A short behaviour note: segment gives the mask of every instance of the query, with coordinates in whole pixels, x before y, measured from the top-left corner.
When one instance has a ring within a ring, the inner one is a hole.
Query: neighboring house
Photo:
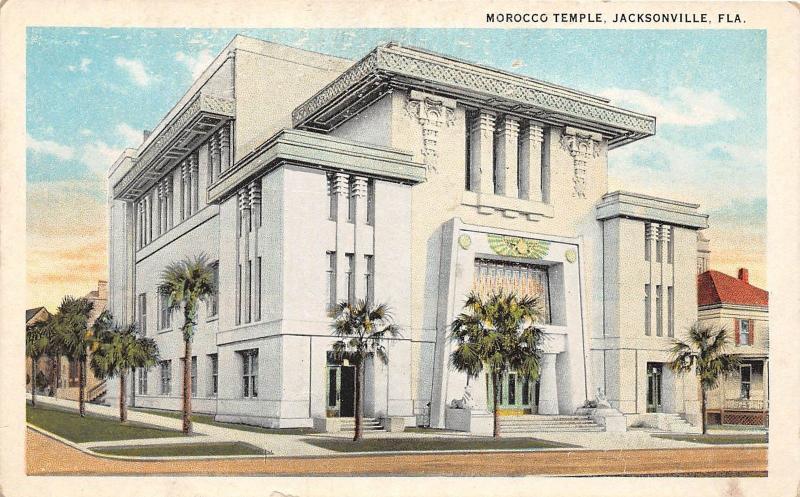
[[[38,359],[37,370],[39,373],[37,376],[37,393],[47,394],[51,394],[51,387],[55,380],[53,372],[53,360],[49,357],[43,356]],[[52,315],[43,307],[36,307],[31,309],[26,309],[26,331],[28,326],[46,319]],[[26,357],[26,391],[31,392],[31,366],[32,360],[30,357]]]
[[[79,400],[79,370],[78,363],[70,360],[65,357],[61,357],[58,362],[60,372],[57,393],[57,397],[72,400]],[[94,307],[88,322],[89,328],[93,325],[96,318],[107,308],[108,296],[108,282],[100,280],[96,290],[91,291],[84,296],[93,303]],[[89,366],[87,373],[86,395],[87,401],[96,402],[103,400],[106,393],[106,382],[95,377]]]
[[[673,336],[697,320],[696,234],[708,224],[698,205],[628,192],[608,192],[608,154],[615,149],[655,134],[655,118],[611,105],[605,98],[393,42],[378,46],[357,62],[237,35],[137,148],[125,150],[109,171],[110,267],[110,309],[120,322],[135,321],[159,346],[162,363],[135,376],[135,405],[180,410],[182,343],[180,313],[171,313],[158,290],[161,272],[170,262],[204,253],[213,261],[219,293],[199,308],[192,360],[194,408],[222,419],[275,427],[312,426],[314,417],[353,416],[353,367],[334,360],[328,308],[337,301],[360,299],[388,303],[403,334],[387,343],[388,364],[367,363],[365,401],[367,417],[403,417],[407,423],[446,427],[458,416],[448,405],[464,396],[467,377],[449,368],[449,328],[469,292],[504,288],[542,298],[547,337],[540,380],[532,382],[507,373],[502,382],[503,413],[570,414],[601,391],[611,404],[641,423],[667,412],[699,422],[698,388],[694,376],[675,376],[666,365]],[[471,381],[472,395],[481,409],[489,407],[486,377]]]
[[[748,270],[741,267],[736,278],[711,269],[698,275],[698,320],[704,324],[723,326],[732,334],[734,345],[730,351],[740,356],[741,364],[737,373],[722,381],[719,387],[708,394],[708,422],[713,423],[759,425],[768,423],[769,397],[768,391],[769,379],[769,347],[768,292],[750,284]]]

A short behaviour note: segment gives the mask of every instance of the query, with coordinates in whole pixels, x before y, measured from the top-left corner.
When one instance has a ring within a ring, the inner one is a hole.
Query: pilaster
[[[347,284],[345,276],[346,270],[346,262],[345,253],[348,249],[346,242],[347,239],[346,232],[349,226],[347,220],[348,212],[347,197],[350,193],[350,176],[343,173],[335,173],[333,180],[333,193],[337,195],[336,236],[336,303],[346,299],[348,293]]]
[[[230,123],[225,123],[221,128],[219,132],[220,159],[219,163],[221,172],[223,172],[230,168],[230,153],[231,149],[230,136]]]
[[[496,114],[490,111],[481,110],[471,122],[470,133],[471,142],[470,159],[471,189],[481,194],[494,194],[493,167],[493,145]]]
[[[542,157],[541,150],[543,139],[543,129],[539,124],[532,122],[528,122],[521,126],[521,130],[519,138],[519,150],[518,148],[520,198],[536,201],[542,201]]]
[[[495,152],[496,156],[494,162],[496,183],[495,188],[495,193],[516,198],[518,195],[518,168],[517,164],[518,154],[519,120],[509,116],[504,116],[501,120],[497,128],[497,132],[495,142]]]

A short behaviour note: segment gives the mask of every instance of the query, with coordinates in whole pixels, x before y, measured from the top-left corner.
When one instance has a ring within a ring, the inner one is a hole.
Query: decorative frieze
[[[365,198],[367,194],[367,178],[358,176],[353,179],[351,191],[351,196],[358,198]]]
[[[487,240],[490,247],[496,254],[505,256],[520,257],[534,259],[540,259],[548,254],[549,250],[549,242],[541,240],[526,238],[493,234],[488,234]]]
[[[406,111],[410,117],[418,122],[422,129],[422,138],[423,144],[422,153],[425,163],[429,170],[435,171],[438,155],[437,148],[440,128],[452,126],[455,121],[455,110],[456,104],[455,100],[412,90],[406,104]]]
[[[596,133],[582,131],[567,126],[562,133],[561,138],[561,145],[563,149],[570,153],[573,159],[573,182],[574,186],[573,197],[585,198],[586,194],[586,170],[588,161],[600,155],[600,144],[602,140],[602,136]]]

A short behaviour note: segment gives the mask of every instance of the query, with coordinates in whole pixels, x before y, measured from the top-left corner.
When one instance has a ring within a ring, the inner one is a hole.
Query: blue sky
[[[737,264],[751,266],[751,280],[765,284],[766,147],[765,32],[753,30],[548,30],[388,29],[262,30],[29,28],[27,43],[27,133],[28,225],[29,301],[51,301],[55,294],[88,292],[92,281],[104,276],[106,228],[102,219],[105,190],[101,177],[123,147],[139,145],[142,129],[152,129],[202,70],[236,33],[357,60],[378,43],[393,40],[612,98],[614,104],[657,116],[658,136],[615,150],[609,156],[610,187],[698,202],[711,216],[712,264],[731,273]],[[44,211],[55,204],[78,214],[63,218],[60,229],[45,225]],[[71,261],[67,272],[79,273],[82,278],[66,280],[52,264],[53,258]],[[72,224],[80,225],[78,237],[67,228]]]

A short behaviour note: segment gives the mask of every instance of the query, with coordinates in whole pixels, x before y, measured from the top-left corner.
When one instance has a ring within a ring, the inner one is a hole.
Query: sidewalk
[[[260,433],[216,426],[195,422],[193,426],[195,436],[182,438],[141,439],[107,442],[88,442],[79,445],[86,448],[116,446],[134,446],[185,443],[244,442],[260,448],[275,457],[341,456],[346,454],[308,444],[305,440],[316,438],[350,439],[353,435],[348,433],[316,433],[297,435]],[[505,434],[503,438],[525,437],[573,445],[577,447],[568,450],[594,450],[613,451],[643,449],[678,449],[720,447],[712,445],[653,437],[653,433],[662,433],[649,430],[634,430],[623,433],[589,432],[542,432]],[[128,410],[128,420],[163,428],[181,430],[181,419],[138,411]],[[429,438],[433,437],[466,438],[473,435],[460,432],[446,432],[438,430],[424,433],[416,432],[391,433],[380,431],[365,433],[364,438]],[[46,397],[37,397],[37,403],[77,411],[77,402]],[[119,408],[86,403],[87,413],[118,418]],[[538,451],[557,451],[566,449],[534,449]],[[369,452],[374,456],[382,453]],[[727,445],[727,447],[738,447],[738,445]],[[349,457],[358,453],[348,453]],[[391,452],[396,455],[401,453]]]

